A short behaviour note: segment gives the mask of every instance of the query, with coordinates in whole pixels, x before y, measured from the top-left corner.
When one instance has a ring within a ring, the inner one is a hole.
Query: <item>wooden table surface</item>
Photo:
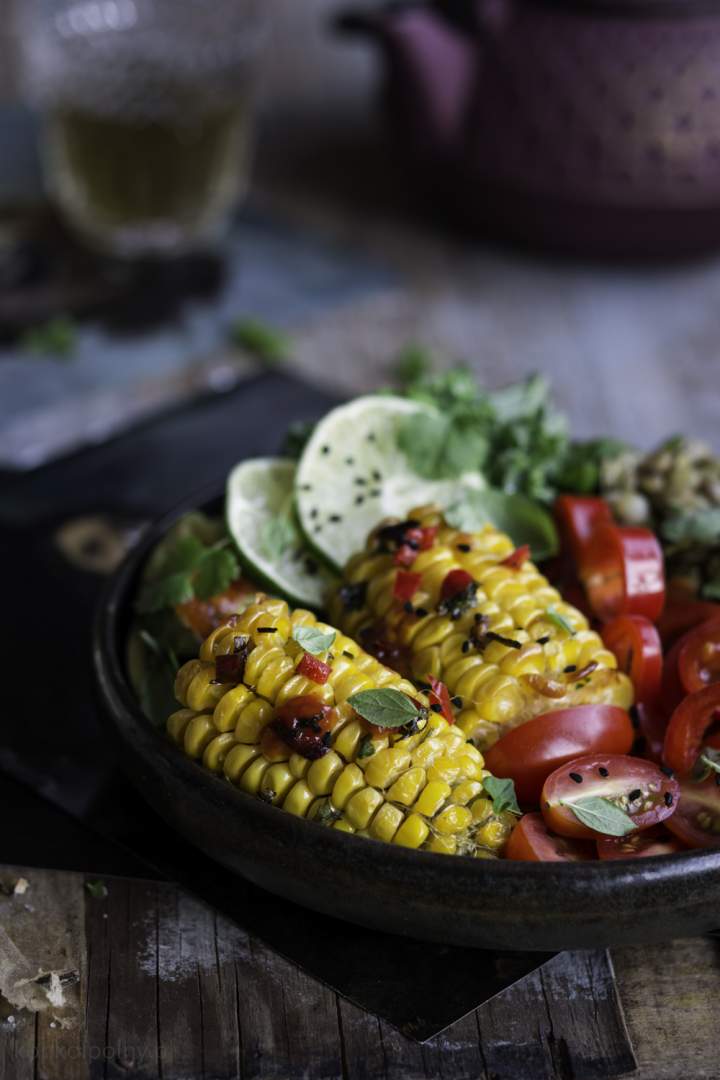
[[[602,995],[619,995],[642,1080],[718,1080],[717,1032],[720,968],[717,944],[706,938],[612,951],[615,983],[590,955],[565,955],[422,1047],[344,1000],[172,885],[109,879],[106,899],[92,897],[79,874],[5,867],[0,876],[7,883],[24,876],[30,884],[24,895],[0,896],[0,956],[15,961],[19,981],[32,979],[43,965],[71,973],[62,989],[63,1002],[31,1013],[0,998],[0,1080],[141,1077],[168,1080],[371,1078],[473,1080],[594,1080],[598,1060],[614,1060],[615,1035],[599,1022]],[[648,445],[676,430],[700,434],[720,449],[720,260],[668,267],[595,267],[494,250],[438,228],[413,206],[412,181],[396,172],[388,149],[367,117],[374,63],[362,48],[331,45],[312,20],[338,6],[337,0],[277,0],[289,20],[270,61],[270,103],[259,149],[257,203],[343,248],[367,252],[395,271],[398,284],[297,325],[293,361],[300,372],[330,388],[356,393],[386,380],[391,357],[411,339],[434,346],[442,360],[466,359],[490,386],[535,370],[547,373],[578,434],[609,433]],[[43,957],[33,957],[26,922],[41,916]],[[213,366],[213,357],[198,357],[198,365]]]

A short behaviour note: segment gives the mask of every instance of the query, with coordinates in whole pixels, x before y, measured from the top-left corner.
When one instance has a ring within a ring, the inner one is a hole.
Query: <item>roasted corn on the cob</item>
[[[580,703],[599,702],[628,707],[632,702],[632,684],[626,675],[617,671],[615,658],[578,610],[566,603],[521,549],[516,552],[510,538],[491,525],[471,534],[449,527],[435,506],[412,510],[406,522],[386,522],[371,533],[366,550],[349,559],[343,583],[330,603],[330,615],[342,629],[421,686],[431,677],[444,681],[458,711],[458,728],[481,749],[489,748],[505,730],[543,712]]]
[[[312,627],[329,635],[334,631],[305,610],[290,612],[285,602],[264,598],[213,631],[203,644],[198,658],[183,665],[176,678],[176,695],[183,707],[168,718],[167,731],[188,755],[247,792],[289,811],[341,830],[414,848],[487,857],[499,854],[516,820],[507,812],[496,813],[483,788],[484,758],[459,729],[429,707],[427,698],[410,683],[337,631],[319,671],[293,636],[298,627]],[[356,713],[347,698],[366,689],[394,689],[414,700],[420,717],[407,727],[380,730],[371,726]]]

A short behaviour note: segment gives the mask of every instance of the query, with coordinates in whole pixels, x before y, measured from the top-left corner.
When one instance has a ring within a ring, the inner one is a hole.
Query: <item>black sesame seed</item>
[[[354,458],[352,457],[347,457],[344,462],[348,465],[353,465],[354,463]]]
[[[328,520],[331,522],[339,522],[342,520],[341,515],[335,514],[331,514]]]
[[[607,768],[601,766],[598,770],[600,776],[605,777],[609,776],[609,772]]]
[[[406,613],[411,614],[415,611],[412,604],[410,601],[406,601],[403,605],[403,608]]]
[[[304,567],[305,571],[308,575],[313,576],[318,573],[318,566],[316,562],[310,558],[306,558],[304,562]]]
[[[470,649],[472,643],[468,640],[464,640],[461,647],[463,653],[467,653]]]
[[[671,792],[666,792],[664,796],[664,801],[666,806],[669,807],[673,806],[674,798]]]
[[[672,769],[666,766],[660,766],[661,772],[669,778],[671,778],[675,775]]]
[[[471,545],[466,543],[458,543],[456,546],[459,551],[467,553],[471,551]]]
[[[363,486],[367,484],[367,482],[366,478],[360,477],[355,477],[353,482],[357,485],[361,485]]]
[[[363,495],[358,495],[355,499],[355,505],[360,505],[364,503],[365,499]]]
[[[536,643],[541,645],[545,645],[546,644],[550,641],[550,637],[548,636],[543,636],[539,638],[538,638]]]
[[[380,497],[381,493],[381,490],[377,488],[374,488],[369,490],[369,495],[373,497]]]
[[[642,789],[635,789],[629,793],[628,796],[629,801],[633,802],[642,797]]]
[[[312,508],[309,513],[309,517],[312,519],[316,519],[317,518],[319,514],[319,510],[316,508]]]
[[[300,485],[301,490],[305,491],[309,491],[313,489],[312,488],[311,485],[307,483],[304,483]]]
[[[463,699],[459,696],[454,696],[451,699],[451,704],[457,708],[462,708],[463,704]]]
[[[276,632],[276,627],[256,627],[258,633],[272,633]]]
[[[343,650],[342,655],[347,657],[351,659],[355,659],[354,654],[346,650]]]
[[[428,610],[422,607],[418,607],[415,611],[416,615],[421,618],[428,616]]]
[[[321,448],[321,453],[325,455],[329,454],[330,450],[330,445],[326,445]]]
[[[433,703],[430,707],[432,711],[438,713],[442,712],[442,705],[438,703]]]
[[[570,779],[574,782],[579,784],[583,782],[583,777],[579,774],[575,772],[571,772],[569,775]]]
[[[376,469],[373,469],[371,475],[374,480],[379,482],[382,478],[382,474]]]
[[[368,442],[369,441],[371,442],[375,441],[376,437],[374,433],[370,432],[366,437]]]
[[[569,665],[568,665],[563,669],[565,674],[569,673],[574,672],[577,670],[577,665],[571,664]]]

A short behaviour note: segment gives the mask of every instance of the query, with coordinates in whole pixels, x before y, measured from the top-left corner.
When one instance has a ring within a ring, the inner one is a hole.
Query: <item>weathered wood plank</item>
[[[628,1025],[640,1069],[632,1080],[716,1080],[720,1073],[718,1049],[718,1003],[720,999],[720,942],[702,938],[673,941],[661,946],[636,947],[612,950],[619,991],[625,1006]]]

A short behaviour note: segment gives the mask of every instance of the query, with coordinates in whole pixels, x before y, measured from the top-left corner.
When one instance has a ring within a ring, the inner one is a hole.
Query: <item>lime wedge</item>
[[[420,403],[393,396],[363,396],[331,411],[317,426],[305,448],[297,468],[296,483],[296,505],[300,524],[309,544],[334,568],[341,569],[351,554],[363,548],[368,534],[386,516],[404,517],[412,507],[434,502],[443,508],[461,500],[468,489],[481,490],[487,485],[480,473],[466,473],[453,480],[426,480],[410,469],[406,456],[398,447],[398,428],[414,413],[419,425],[434,413],[431,408]]]
[[[229,475],[226,492],[226,518],[229,532],[237,547],[242,563],[255,581],[296,605],[320,608],[335,579],[308,548],[297,524],[294,508],[295,464],[290,460],[280,458],[250,459],[238,464]]]

